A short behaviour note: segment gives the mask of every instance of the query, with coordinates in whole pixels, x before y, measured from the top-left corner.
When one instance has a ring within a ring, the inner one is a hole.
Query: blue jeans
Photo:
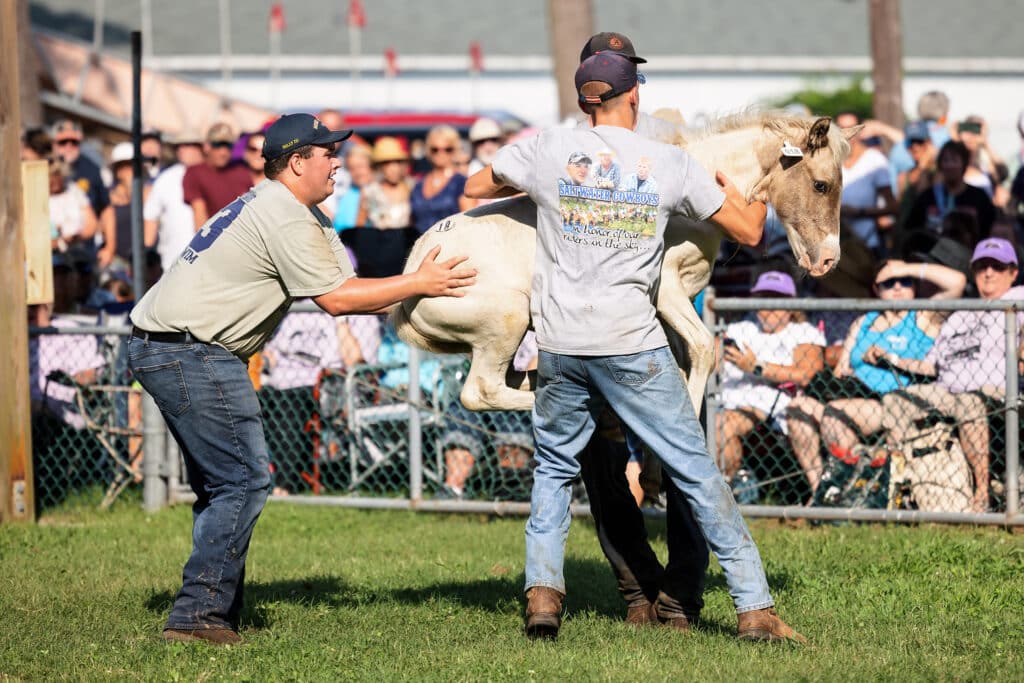
[[[571,481],[580,473],[579,456],[595,429],[596,419],[607,403],[662,462],[666,473],[690,504],[701,531],[722,567],[738,613],[773,606],[759,554],[726,482],[707,451],[704,436],[674,360],[667,346],[650,351],[620,356],[579,357],[540,352],[534,414],[537,464],[531,501],[531,514],[526,526],[526,588],[546,586],[564,593],[564,550],[570,522]]]
[[[200,343],[178,344],[131,338],[129,342],[129,367],[136,378],[155,401],[182,451],[191,486],[198,499],[193,506],[193,550],[183,570],[183,584],[174,603],[165,628],[189,630],[224,628],[237,629],[243,599],[245,562],[253,527],[265,503],[270,487],[269,461],[258,400],[243,361],[221,347]]]

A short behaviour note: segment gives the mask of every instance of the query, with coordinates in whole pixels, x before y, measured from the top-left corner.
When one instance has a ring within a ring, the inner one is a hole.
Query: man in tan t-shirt
[[[417,272],[381,279],[357,278],[345,250],[318,204],[331,194],[339,164],[334,150],[352,131],[331,131],[311,114],[284,115],[267,130],[263,146],[267,179],[209,218],[162,279],[141,300],[130,315],[133,324],[128,363],[136,379],[153,396],[182,451],[195,495],[193,551],[183,571],[183,583],[163,632],[165,640],[203,640],[219,644],[238,643],[238,620],[242,604],[245,561],[252,530],[265,502],[270,487],[269,462],[257,397],[246,373],[246,359],[264,346],[295,297],[309,297],[332,316],[379,310],[412,296],[463,296],[462,288],[474,284],[476,270],[457,267],[466,257],[436,261],[440,248],[434,249]]]

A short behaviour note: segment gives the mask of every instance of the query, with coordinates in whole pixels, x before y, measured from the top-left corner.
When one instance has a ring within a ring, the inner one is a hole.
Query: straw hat
[[[409,155],[402,143],[395,137],[384,136],[377,139],[372,150],[371,159],[373,163],[383,163],[391,161],[409,161]]]

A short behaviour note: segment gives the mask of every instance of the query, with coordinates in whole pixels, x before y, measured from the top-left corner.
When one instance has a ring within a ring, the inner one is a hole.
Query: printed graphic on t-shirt
[[[982,330],[978,327],[970,327],[956,332],[945,339],[944,353],[941,363],[947,365],[955,361],[975,360],[981,351],[982,341],[980,337]]]
[[[249,202],[255,198],[255,192],[250,190],[230,203],[206,222],[195,235],[179,258],[187,263],[194,263],[199,253],[208,249],[224,230],[230,226]]]
[[[610,149],[602,149],[595,155],[600,161],[592,173],[592,155],[583,151],[576,151],[569,155],[565,176],[559,178],[559,202],[563,235],[563,240],[586,246],[635,251],[647,248],[649,242],[656,234],[656,219],[660,198],[655,180],[651,174],[651,160],[647,157],[640,157],[633,172],[622,176],[620,166]]]

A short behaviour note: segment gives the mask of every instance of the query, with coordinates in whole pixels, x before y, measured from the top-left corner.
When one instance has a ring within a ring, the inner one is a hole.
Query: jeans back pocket
[[[177,359],[156,365],[131,367],[135,377],[152,397],[162,412],[176,416],[183,414],[190,406],[190,400],[181,365],[181,361]]]

